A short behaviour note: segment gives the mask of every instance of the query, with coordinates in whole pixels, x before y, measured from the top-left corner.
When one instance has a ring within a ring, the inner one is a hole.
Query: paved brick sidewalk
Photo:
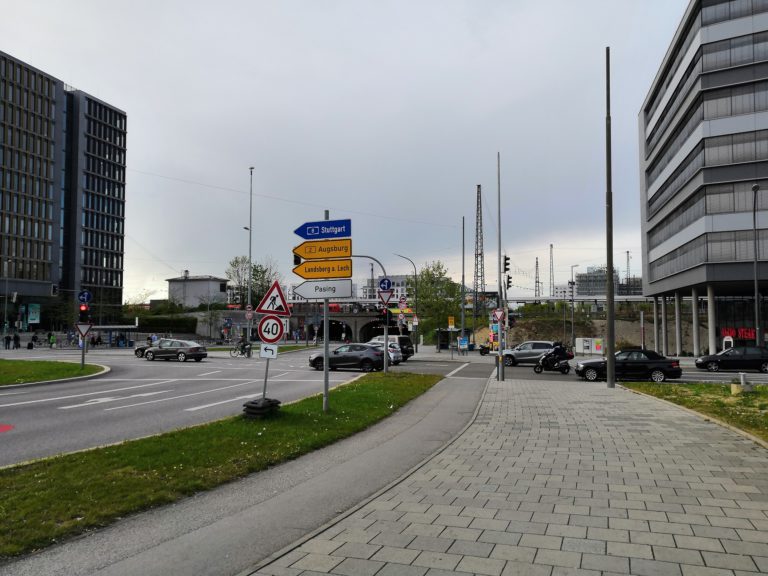
[[[454,443],[392,489],[255,574],[264,575],[311,575],[318,574],[395,576],[465,574],[500,575],[586,575],[613,574],[711,576],[768,573],[768,451],[734,433],[668,405],[620,389],[608,390],[604,383],[491,381],[475,422]]]

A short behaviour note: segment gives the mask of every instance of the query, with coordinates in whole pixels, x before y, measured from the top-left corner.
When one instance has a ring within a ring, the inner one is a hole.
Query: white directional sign
[[[278,356],[278,345],[274,344],[262,344],[260,350],[260,358],[274,359]]]
[[[349,279],[337,279],[335,280],[314,280],[304,282],[293,289],[293,295],[310,300],[314,299],[337,298],[347,298],[352,297],[352,281]]]

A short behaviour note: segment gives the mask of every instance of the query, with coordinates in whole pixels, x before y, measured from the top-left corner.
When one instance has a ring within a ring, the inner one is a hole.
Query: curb
[[[94,374],[51,380],[40,381],[5,385],[0,386],[0,390],[13,389],[17,388],[51,384],[76,381],[87,379],[100,377],[112,371],[110,367],[102,364],[88,363],[88,365],[101,367],[102,371]],[[58,362],[75,363],[65,360],[52,360]]]

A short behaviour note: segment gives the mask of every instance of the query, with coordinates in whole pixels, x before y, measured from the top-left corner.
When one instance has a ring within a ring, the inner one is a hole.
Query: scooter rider
[[[550,370],[560,361],[568,359],[568,352],[560,341],[554,343],[553,348],[542,360],[542,364],[546,366]]]

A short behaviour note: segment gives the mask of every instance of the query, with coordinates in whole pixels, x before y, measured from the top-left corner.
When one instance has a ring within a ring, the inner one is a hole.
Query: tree
[[[253,264],[251,272],[251,303],[257,304],[266,293],[271,285],[275,280],[282,281],[276,261],[269,256],[265,257]],[[248,300],[248,275],[249,261],[247,256],[239,256],[232,259],[229,263],[229,267],[224,274],[234,285],[235,291],[239,295],[240,303],[245,304]]]
[[[228,269],[224,272],[227,279],[232,283],[241,303],[247,302],[247,295],[249,260],[247,256],[237,256],[230,261]]]
[[[453,316],[458,322],[461,308],[461,285],[450,279],[447,274],[447,268],[439,261],[434,261],[430,264],[426,264],[418,273],[418,303],[419,331],[427,341],[434,341],[436,328],[447,328],[449,316]],[[408,277],[407,284],[409,293],[415,294],[413,278]]]

